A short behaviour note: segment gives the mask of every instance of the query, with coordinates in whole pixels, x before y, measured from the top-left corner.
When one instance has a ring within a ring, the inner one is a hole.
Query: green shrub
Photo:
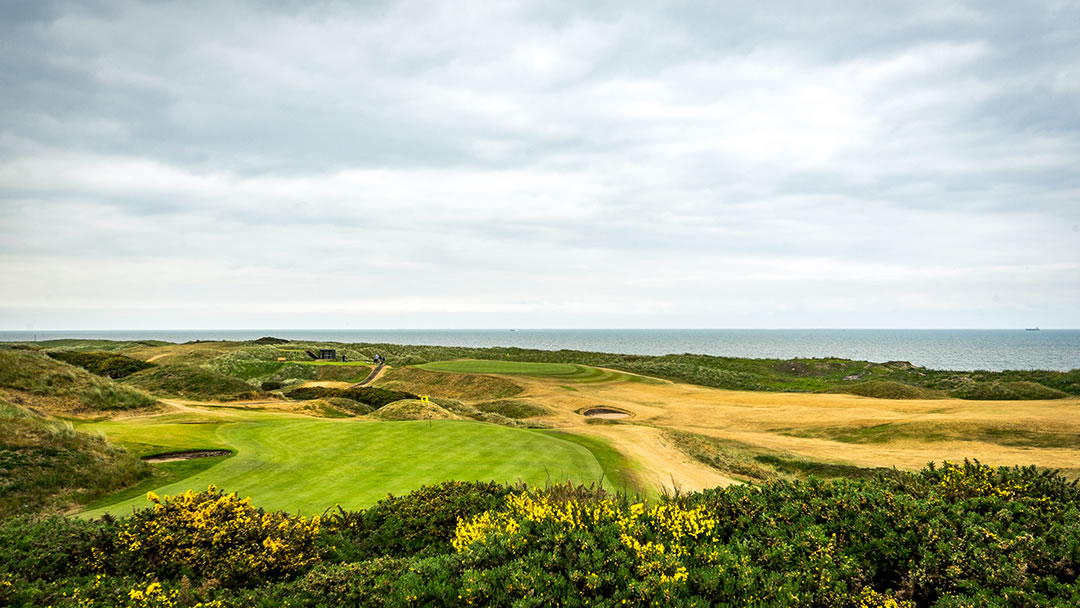
[[[142,389],[152,393],[194,399],[232,401],[237,400],[263,398],[266,394],[244,381],[207,368],[183,364],[170,364],[155,367],[124,378],[122,382]]]
[[[409,399],[420,399],[417,395],[399,391],[395,391],[373,387],[355,387],[347,389],[339,389],[327,387],[299,387],[286,393],[287,398],[295,400],[302,400],[332,398],[340,398],[347,399],[370,406],[376,410],[390,403],[397,401]]]
[[[1032,382],[1026,381],[1003,382],[999,381],[977,382],[965,383],[952,392],[953,396],[964,399],[977,400],[1033,400],[1054,399],[1068,397],[1067,393]]]
[[[115,379],[122,378],[142,370],[154,367],[154,364],[115,353],[107,352],[85,352],[63,351],[52,351],[45,353],[50,357],[82,368],[94,374]]]
[[[31,580],[39,578],[53,580],[92,573],[92,549],[106,541],[114,533],[112,520],[98,520],[92,521],[56,516],[38,519],[28,516],[0,518],[0,573]]]
[[[872,380],[870,381],[835,389],[838,392],[843,392],[861,396],[885,399],[935,399],[945,397],[944,393],[930,389],[905,384],[897,381],[883,380]]]
[[[324,519],[325,526],[340,538],[339,559],[362,560],[378,556],[406,557],[415,556],[421,557],[449,553],[453,550],[450,544],[458,519],[475,515],[502,505],[504,497],[513,491],[508,487],[492,482],[468,482],[452,481],[430,486],[426,486],[400,497],[389,495],[365,511],[347,512],[340,509]]]
[[[798,606],[890,608],[985,606],[1075,606],[1080,595],[1080,488],[1056,473],[1034,468],[994,468],[968,462],[854,481],[769,482],[760,486],[738,485],[641,503],[591,487],[564,485],[528,492],[494,484],[447,483],[383,501],[363,512],[339,512],[325,517],[316,547],[312,527],[276,513],[267,522],[251,515],[255,508],[216,492],[179,514],[166,505],[135,514],[139,524],[56,520],[0,522],[0,599],[10,604],[70,606],[134,604],[240,606],[488,606],[604,605],[709,606]],[[279,568],[263,569],[274,548],[288,546]],[[45,578],[36,578],[36,560]]]
[[[262,337],[253,341],[253,343],[263,345],[272,345],[285,344],[290,342],[290,340],[273,337],[266,336],[268,337]]]

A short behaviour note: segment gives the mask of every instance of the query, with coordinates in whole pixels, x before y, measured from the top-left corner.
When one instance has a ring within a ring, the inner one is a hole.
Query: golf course
[[[1068,605],[1078,597],[1076,505],[1080,503],[1080,372],[955,372],[837,359],[760,360],[680,355],[649,357],[566,351],[298,342],[268,337],[248,342],[139,342],[76,340],[0,345],[0,569],[0,602],[17,606],[330,606],[529,605],[713,605],[716,598],[736,599],[736,605],[900,607],[998,605],[970,603],[970,597],[1022,597],[1021,605]]]
[[[1058,469],[1071,478],[1080,477],[1080,422],[1076,418],[1075,375],[987,378],[971,374],[943,379],[901,366],[815,360],[800,362],[736,361],[740,375],[663,358],[619,358],[592,353],[304,343],[269,338],[261,342],[199,342],[186,344],[66,340],[1,351],[9,370],[0,397],[11,408],[60,421],[82,434],[102,438],[137,458],[202,450],[218,450],[212,457],[151,459],[139,483],[66,502],[65,511],[92,518],[107,513],[120,516],[147,505],[146,492],[173,495],[214,486],[248,496],[264,508],[313,515],[332,507],[367,508],[382,498],[448,480],[474,480],[542,487],[570,481],[648,497],[736,484],[809,477],[862,478],[893,470],[916,470],[931,461],[974,459],[994,466],[1029,464]],[[771,390],[737,390],[707,385],[711,376],[752,382]],[[313,360],[314,351],[333,346],[346,361]],[[368,363],[378,351],[393,355],[375,374]],[[962,398],[974,386],[995,399]],[[871,381],[848,381],[853,366]],[[951,393],[941,388],[948,381],[962,387]]]
[[[585,447],[545,434],[472,422],[441,420],[359,423],[349,421],[284,418],[248,420],[210,424],[190,424],[206,429],[199,433],[184,433],[177,423],[141,425],[136,431],[130,427],[114,432],[105,425],[92,426],[112,437],[131,437],[133,441],[174,435],[162,448],[216,447],[234,450],[236,455],[186,479],[153,490],[157,493],[173,495],[214,485],[254,498],[264,508],[314,515],[334,506],[353,509],[369,506],[389,493],[399,494],[450,479],[485,480],[541,486],[552,480],[600,481],[604,471]],[[89,518],[108,512],[119,515],[148,505],[144,495],[85,513]]]

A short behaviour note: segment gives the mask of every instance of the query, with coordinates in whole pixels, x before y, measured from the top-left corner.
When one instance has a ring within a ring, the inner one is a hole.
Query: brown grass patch
[[[426,420],[459,419],[461,418],[435,403],[416,400],[401,400],[385,406],[376,411],[371,415],[382,420],[398,421],[407,420]]]
[[[421,395],[429,395],[470,401],[481,400],[502,399],[515,396],[522,392],[522,387],[507,379],[479,374],[461,374],[446,372],[435,372],[411,367],[393,368],[386,372],[373,384],[377,387],[408,392]]]

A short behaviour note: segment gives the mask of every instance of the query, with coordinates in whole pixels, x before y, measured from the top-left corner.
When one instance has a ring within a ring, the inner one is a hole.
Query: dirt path
[[[366,379],[359,383],[353,384],[349,388],[361,387],[369,385],[379,378],[383,373],[385,369],[385,364],[380,362],[372,371]]]

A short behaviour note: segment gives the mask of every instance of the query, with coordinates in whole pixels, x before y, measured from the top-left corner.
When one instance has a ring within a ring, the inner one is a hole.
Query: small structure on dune
[[[317,354],[309,350],[304,352],[312,359],[317,360],[328,360],[333,361],[337,358],[335,349],[320,349]]]

